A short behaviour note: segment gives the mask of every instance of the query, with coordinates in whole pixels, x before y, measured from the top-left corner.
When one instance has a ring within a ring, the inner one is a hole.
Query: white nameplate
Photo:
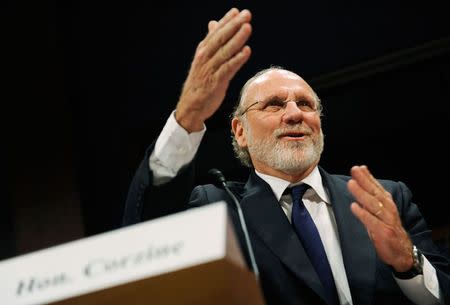
[[[208,262],[227,257],[227,237],[230,227],[228,222],[227,207],[223,201],[209,205],[108,232],[5,260],[0,262],[0,304],[17,305],[28,305],[47,304],[107,288]],[[238,251],[238,257],[232,259],[243,265],[242,257]]]

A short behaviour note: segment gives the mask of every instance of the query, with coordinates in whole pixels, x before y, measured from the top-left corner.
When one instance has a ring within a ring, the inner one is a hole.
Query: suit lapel
[[[353,214],[350,209],[350,204],[355,200],[348,191],[347,186],[347,180],[337,178],[328,174],[322,169],[320,169],[323,182],[329,194],[337,225],[340,242],[345,269],[351,292],[353,304],[369,304],[373,298],[375,280],[376,254],[373,245],[368,236],[367,230],[364,226]]]
[[[241,203],[243,211],[249,226],[283,263],[288,268],[300,279],[310,287],[321,297],[325,300],[324,291],[318,276],[313,267],[305,251],[281,207],[277,201],[269,185],[253,172],[252,172],[248,181],[245,187],[245,192],[242,198]]]

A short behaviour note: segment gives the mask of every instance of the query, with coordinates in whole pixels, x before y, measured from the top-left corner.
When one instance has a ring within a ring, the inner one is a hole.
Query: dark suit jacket
[[[229,183],[230,187],[241,203],[260,273],[260,280],[267,305],[325,304],[323,287],[291,225],[276,199],[269,185],[252,171],[247,183]],[[354,199],[347,189],[348,176],[331,175],[319,167],[325,187],[329,194],[337,224],[344,263],[352,297],[353,304],[413,304],[401,291],[392,275],[390,267],[379,260],[365,228],[349,209]],[[193,177],[192,165],[182,170],[174,180],[160,187],[152,187],[152,174],[148,166],[148,158],[145,158],[137,170],[130,187],[124,214],[124,225],[130,224],[180,211],[185,209],[223,200],[229,205],[229,212],[244,254],[249,263],[242,231],[239,224],[237,212],[232,200],[223,189],[212,185],[196,186],[191,193]],[[379,181],[392,195],[396,203],[404,226],[414,242],[436,269],[441,291],[447,305],[449,301],[450,283],[450,266],[449,261],[432,242],[430,232],[416,205],[411,202],[411,192],[403,183],[384,180]]]

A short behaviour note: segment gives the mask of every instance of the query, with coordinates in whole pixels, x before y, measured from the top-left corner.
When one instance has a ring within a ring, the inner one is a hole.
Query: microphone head
[[[222,183],[225,183],[226,181],[226,180],[224,176],[221,171],[215,168],[213,168],[209,170],[208,173],[213,176],[219,181]]]

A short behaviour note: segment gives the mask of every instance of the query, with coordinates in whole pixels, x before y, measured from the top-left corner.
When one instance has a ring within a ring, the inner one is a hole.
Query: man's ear
[[[246,147],[247,145],[246,135],[245,130],[243,126],[243,124],[241,120],[235,117],[236,118],[233,118],[231,123],[234,136],[238,144],[242,147]]]

